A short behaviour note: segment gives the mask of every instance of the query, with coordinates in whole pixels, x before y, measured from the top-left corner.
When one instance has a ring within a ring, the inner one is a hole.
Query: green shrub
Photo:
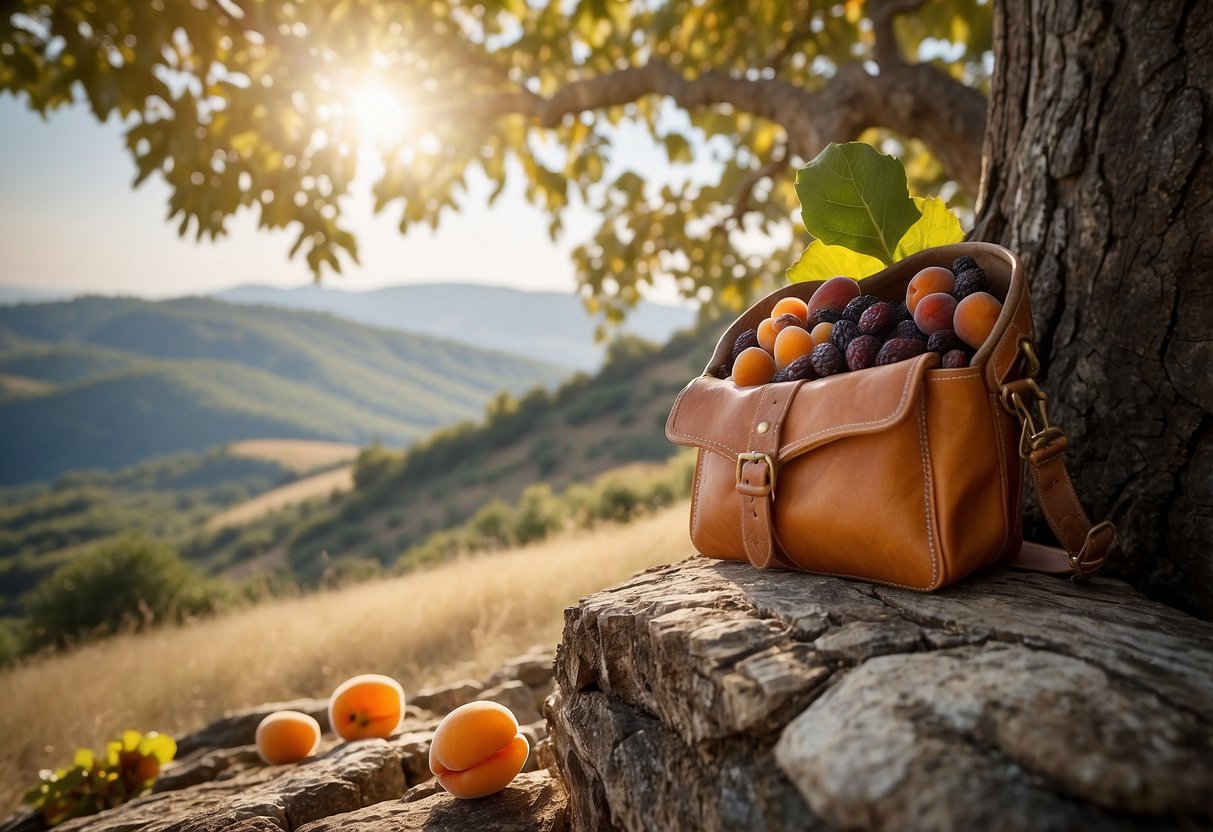
[[[28,637],[31,648],[50,646],[61,647],[78,640],[110,634],[125,627],[137,628],[211,612],[227,600],[229,594],[222,586],[205,578],[168,546],[140,535],[127,535],[107,542],[61,566],[35,588],[28,601]]]
[[[554,494],[550,486],[539,482],[528,487],[523,492],[514,513],[513,536],[518,543],[523,544],[545,539],[551,534],[561,529],[565,523],[566,514],[563,504]]]
[[[477,548],[496,548],[509,546],[515,542],[513,513],[510,507],[499,499],[493,499],[480,508],[467,523],[468,531],[472,544]]]
[[[360,451],[354,465],[354,480],[357,490],[364,490],[376,483],[385,480],[400,464],[403,458],[402,454],[384,449],[380,444],[374,444]]]
[[[19,635],[19,622],[11,619],[0,619],[0,669],[13,663],[20,656],[22,639]]]

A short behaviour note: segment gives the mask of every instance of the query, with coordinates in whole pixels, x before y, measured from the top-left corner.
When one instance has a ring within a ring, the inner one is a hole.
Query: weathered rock
[[[197,752],[191,757],[179,758],[168,765],[158,778],[153,787],[154,792],[176,791],[191,786],[225,777],[235,776],[253,767],[264,766],[254,745]]]
[[[264,704],[256,707],[226,712],[222,717],[196,732],[177,739],[178,756],[186,756],[200,749],[229,748],[254,744],[256,728],[265,716],[278,710],[294,710],[308,714],[317,719],[323,732],[329,731],[326,699],[299,699],[290,701]]]
[[[30,809],[21,809],[0,822],[0,832],[42,832],[46,827],[40,814]]]
[[[445,714],[464,704],[477,698],[485,686],[478,681],[467,679],[437,687],[422,689],[407,699],[410,705],[438,714]]]
[[[521,771],[526,772],[534,771],[543,767],[538,763],[537,751],[539,744],[547,738],[547,723],[543,718],[528,725],[520,726],[519,732],[528,740],[529,753]]]
[[[491,687],[510,681],[517,680],[534,689],[541,688],[551,682],[554,676],[554,666],[555,654],[547,648],[537,647],[527,654],[513,658],[504,663],[502,667],[487,678],[485,683],[486,687]]]
[[[805,574],[755,571],[748,566],[698,558],[642,573],[569,609],[557,662],[558,691],[546,707],[556,760],[569,786],[571,814],[577,829],[997,829],[1002,830],[1199,828],[1213,821],[1213,626],[1142,598],[1121,582],[1099,580],[1081,586],[1046,576],[993,571],[931,595]]]
[[[258,767],[230,779],[202,783],[179,790],[152,794],[100,814],[64,823],[56,829],[66,832],[216,832],[238,828],[248,830],[291,830],[317,819],[350,812],[375,803],[400,797],[406,789],[399,754],[384,740],[365,740],[340,745],[326,754],[292,766]]]
[[[406,784],[411,787],[415,786],[432,778],[429,766],[429,752],[434,734],[433,730],[405,734],[391,738],[390,742],[400,753]]]
[[[490,701],[502,705],[512,711],[520,725],[528,724],[541,720],[542,716],[536,706],[535,697],[531,689],[522,682],[516,680],[506,682],[484,690],[475,697],[477,700]]]
[[[460,800],[442,792],[418,800],[385,802],[348,814],[314,822],[298,828],[296,832],[408,832],[413,829],[431,832],[463,832],[482,829],[497,832],[565,832],[569,828],[567,802],[562,783],[546,771],[520,775],[510,786],[495,795],[475,800]]]

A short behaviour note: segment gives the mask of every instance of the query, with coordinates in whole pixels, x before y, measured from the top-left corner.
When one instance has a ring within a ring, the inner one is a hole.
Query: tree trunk
[[[996,66],[985,145],[986,160],[976,237],[1001,242],[1023,258],[1029,278],[1051,416],[1071,437],[1069,460],[1080,493],[1094,519],[1112,518],[1121,532],[1111,569],[1154,597],[1213,618],[1213,327],[1213,160],[1213,5],[1201,0],[1130,0],[1005,0],[997,9],[995,27]],[[1040,538],[1049,533],[1037,520],[1029,533]]]

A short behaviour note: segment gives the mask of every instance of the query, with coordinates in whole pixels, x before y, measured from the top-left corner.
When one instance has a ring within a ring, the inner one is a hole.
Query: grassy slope
[[[714,346],[717,327],[710,325],[698,332],[680,335],[660,349],[622,341],[608,365],[597,376],[572,379],[555,393],[525,397],[516,411],[475,427],[442,432],[412,451],[363,468],[357,489],[318,509],[259,561],[262,566],[288,559],[297,566],[315,561],[326,551],[330,556],[376,557],[389,564],[410,545],[423,541],[429,533],[461,523],[492,497],[512,502],[532,483],[545,482],[558,490],[628,462],[664,460],[678,450],[664,438],[664,421],[678,391],[702,368]],[[204,546],[194,550],[195,556],[206,551]]]
[[[235,456],[266,460],[298,473],[309,472],[343,463],[352,462],[358,455],[359,448],[353,444],[310,440],[285,440],[261,439],[234,443],[228,447],[228,453]]]
[[[140,531],[172,542],[196,531],[211,515],[273,488],[295,474],[273,460],[236,456],[217,449],[204,454],[185,453],[162,457],[111,474],[100,471],[76,471],[61,478],[52,488],[44,485],[0,488],[0,615],[18,615],[21,610],[17,599],[56,566],[97,541],[122,532]]]
[[[379,672],[395,676],[409,693],[430,684],[483,674],[534,644],[554,645],[559,636],[564,607],[639,570],[692,554],[686,535],[686,503],[628,525],[599,527],[594,533],[563,537],[532,547],[451,562],[428,571],[296,599],[275,601],[194,625],[112,638],[69,653],[39,659],[0,673],[0,737],[0,809],[14,805],[22,788],[32,783],[38,769],[64,764],[78,745],[98,746],[116,732],[129,727],[178,733],[196,728],[230,708],[304,696],[326,696],[341,680],[356,673]]]
[[[491,396],[503,389],[516,393],[556,380],[564,373],[555,366],[431,338],[364,326],[321,314],[225,304],[203,298],[156,303],[120,299],[86,298],[75,301],[0,309],[0,342],[13,346],[0,352],[0,372],[62,385],[47,394],[0,402],[0,484],[47,478],[72,468],[115,467],[167,452],[208,447],[219,442],[256,437],[310,437],[362,442],[405,443],[463,418],[478,416]]]

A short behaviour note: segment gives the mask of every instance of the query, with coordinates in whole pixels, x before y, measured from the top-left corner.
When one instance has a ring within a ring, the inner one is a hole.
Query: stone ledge
[[[567,610],[557,665],[558,691],[547,707],[557,761],[569,782],[571,808],[576,829],[909,829],[930,828],[1067,829],[1200,828],[1213,820],[1213,715],[1213,626],[1141,597],[1125,584],[1105,579],[1079,585],[1046,576],[997,570],[931,595],[818,576],[753,570],[748,565],[697,558],[644,572]]]

